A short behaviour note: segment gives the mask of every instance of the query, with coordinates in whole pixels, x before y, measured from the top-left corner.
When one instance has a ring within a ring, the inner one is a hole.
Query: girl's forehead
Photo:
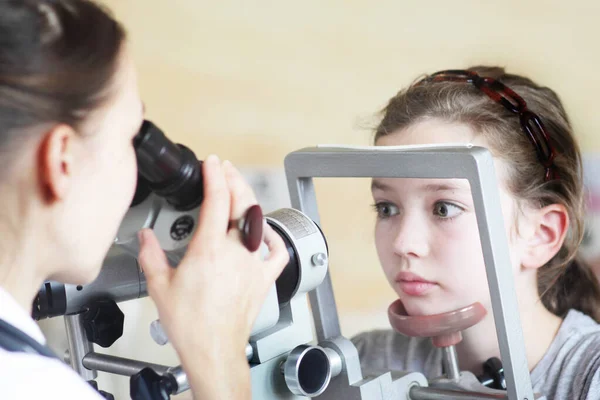
[[[379,138],[375,144],[379,146],[415,145],[424,144],[464,143],[473,143],[478,142],[482,139],[477,140],[479,135],[469,126],[461,123],[444,121],[439,119],[429,119],[418,122]]]

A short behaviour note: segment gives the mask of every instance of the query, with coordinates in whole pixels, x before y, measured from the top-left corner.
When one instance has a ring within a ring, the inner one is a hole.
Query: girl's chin
[[[431,299],[426,300],[424,299],[404,298],[400,298],[403,304],[406,311],[407,315],[414,316],[424,316],[440,314],[448,312],[454,311],[461,308],[467,305],[457,306],[452,304],[444,303],[439,303],[431,301]]]

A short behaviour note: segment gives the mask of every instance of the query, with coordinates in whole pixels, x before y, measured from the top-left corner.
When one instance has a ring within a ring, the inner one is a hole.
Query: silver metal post
[[[190,389],[186,374],[181,366],[171,367],[114,356],[92,352],[87,354],[83,360],[83,366],[88,369],[92,370],[105,372],[125,376],[131,376],[148,367],[155,371],[158,375],[171,375],[177,383],[177,390],[175,394],[179,394]],[[65,358],[66,363],[70,361],[70,356],[67,351]]]
[[[455,346],[448,346],[443,348],[443,367],[446,374],[447,378],[458,382],[460,378],[460,372],[456,350]]]
[[[97,370],[86,368],[83,364],[83,360],[86,355],[94,351],[92,343],[88,340],[83,327],[82,318],[82,314],[67,315],[64,317],[69,349],[69,362],[72,368],[86,381],[94,380],[97,376]]]
[[[153,369],[157,374],[162,375],[168,371],[169,367],[161,365],[129,359],[103,354],[95,353],[88,353],[83,360],[83,364],[86,368],[125,376],[131,376],[137,373],[144,368],[149,367]]]
[[[337,337],[341,335],[341,329],[330,275],[328,271],[322,283],[315,289],[309,292],[309,298],[313,315],[314,324],[318,342]],[[290,164],[286,157],[286,172],[288,175],[288,186],[290,190],[290,198],[293,207],[304,212],[307,215],[319,226],[320,220],[318,213],[314,188],[313,179],[304,177],[305,175],[301,175],[298,179],[290,178]],[[308,175],[311,176],[321,176],[319,175]]]
[[[309,292],[309,296],[311,307],[314,317],[317,340],[319,342],[332,338],[340,336],[341,332],[333,290],[330,274],[328,271],[323,281],[316,289]]]

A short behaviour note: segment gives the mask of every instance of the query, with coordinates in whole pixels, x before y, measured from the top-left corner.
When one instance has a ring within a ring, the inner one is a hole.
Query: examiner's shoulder
[[[33,354],[8,352],[0,349],[0,391],[2,399],[20,399],[71,400],[102,400],[101,396],[86,382],[81,378],[68,366],[59,360]]]

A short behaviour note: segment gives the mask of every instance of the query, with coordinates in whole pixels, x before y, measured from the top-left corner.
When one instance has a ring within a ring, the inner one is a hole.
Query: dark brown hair
[[[66,123],[79,131],[90,113],[102,105],[111,92],[113,78],[118,67],[120,53],[125,37],[124,29],[106,10],[90,0],[1,0],[0,5],[0,152],[5,167],[9,155],[15,153],[13,149],[23,143],[32,127],[47,123]]]
[[[398,131],[425,119],[439,119],[453,123],[465,124],[484,137],[493,155],[506,161],[509,167],[507,182],[508,189],[518,199],[534,206],[543,207],[552,204],[563,204],[568,212],[570,223],[568,232],[561,249],[547,264],[538,270],[538,292],[545,307],[554,314],[563,317],[571,309],[580,310],[600,322],[600,287],[592,270],[575,257],[583,236],[584,196],[581,155],[566,113],[557,94],[549,88],[540,86],[525,77],[505,73],[504,69],[497,67],[474,67],[469,69],[479,74],[499,80],[522,97],[530,109],[542,119],[552,144],[557,154],[554,160],[554,167],[560,179],[545,182],[545,169],[537,158],[535,149],[521,128],[518,116],[492,100],[472,84],[457,82],[428,82],[410,86],[392,98],[382,112],[383,117],[375,133],[375,142],[381,137]]]

